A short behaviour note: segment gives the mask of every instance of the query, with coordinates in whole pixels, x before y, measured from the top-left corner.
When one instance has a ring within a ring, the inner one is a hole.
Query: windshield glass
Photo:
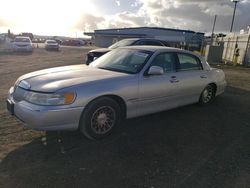
[[[52,44],[56,44],[58,42],[51,40],[49,41],[47,41],[47,43]]]
[[[125,39],[120,41],[119,41],[108,47],[110,49],[114,49],[120,47],[129,46],[130,45],[135,41],[137,40],[135,39]]]
[[[138,73],[143,67],[149,58],[152,54],[152,52],[143,50],[127,49],[115,49],[117,50],[113,50],[97,59],[89,66],[93,67],[114,71],[127,73],[132,74]]]
[[[28,38],[23,38],[19,37],[21,38],[15,38],[15,40],[13,41],[18,42],[30,42],[30,39]]]

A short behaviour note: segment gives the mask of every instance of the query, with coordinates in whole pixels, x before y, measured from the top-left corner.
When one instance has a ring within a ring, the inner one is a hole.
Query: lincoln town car
[[[25,126],[32,129],[49,131],[54,130],[79,130],[87,137],[93,139],[101,139],[108,135],[125,119],[141,116],[167,110],[194,103],[198,103],[202,106],[211,103],[215,97],[223,93],[226,86],[225,76],[222,70],[210,67],[208,63],[201,57],[191,52],[179,49],[157,46],[131,46],[129,47],[117,48],[105,54],[94,61],[88,66],[83,64],[52,68],[29,73],[18,78],[14,85],[10,88],[7,100],[7,107],[10,113],[23,122]]]

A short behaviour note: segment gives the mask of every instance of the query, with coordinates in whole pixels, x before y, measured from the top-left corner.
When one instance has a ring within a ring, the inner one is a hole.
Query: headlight
[[[32,92],[28,92],[25,97],[25,100],[32,103],[40,105],[60,105],[65,105],[73,103],[73,102],[75,99],[75,93],[71,92],[61,93],[55,93],[51,94],[43,93]]]

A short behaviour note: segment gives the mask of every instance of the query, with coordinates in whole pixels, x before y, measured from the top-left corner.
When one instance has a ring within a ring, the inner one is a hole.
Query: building
[[[96,46],[103,47],[107,47],[116,42],[122,39],[129,38],[153,38],[166,41],[167,42],[172,46],[177,47],[181,47],[192,50],[193,49],[200,49],[203,43],[204,37],[204,33],[197,32],[188,30],[174,29],[167,28],[151,27],[136,27],[132,28],[126,28],[106,29],[96,30],[93,32],[84,32],[85,35],[91,36],[94,40]]]

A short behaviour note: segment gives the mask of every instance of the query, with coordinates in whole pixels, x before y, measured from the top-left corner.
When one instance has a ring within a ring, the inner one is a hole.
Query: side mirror
[[[152,66],[149,68],[148,75],[163,75],[164,73],[164,71],[162,67],[158,66]]]

